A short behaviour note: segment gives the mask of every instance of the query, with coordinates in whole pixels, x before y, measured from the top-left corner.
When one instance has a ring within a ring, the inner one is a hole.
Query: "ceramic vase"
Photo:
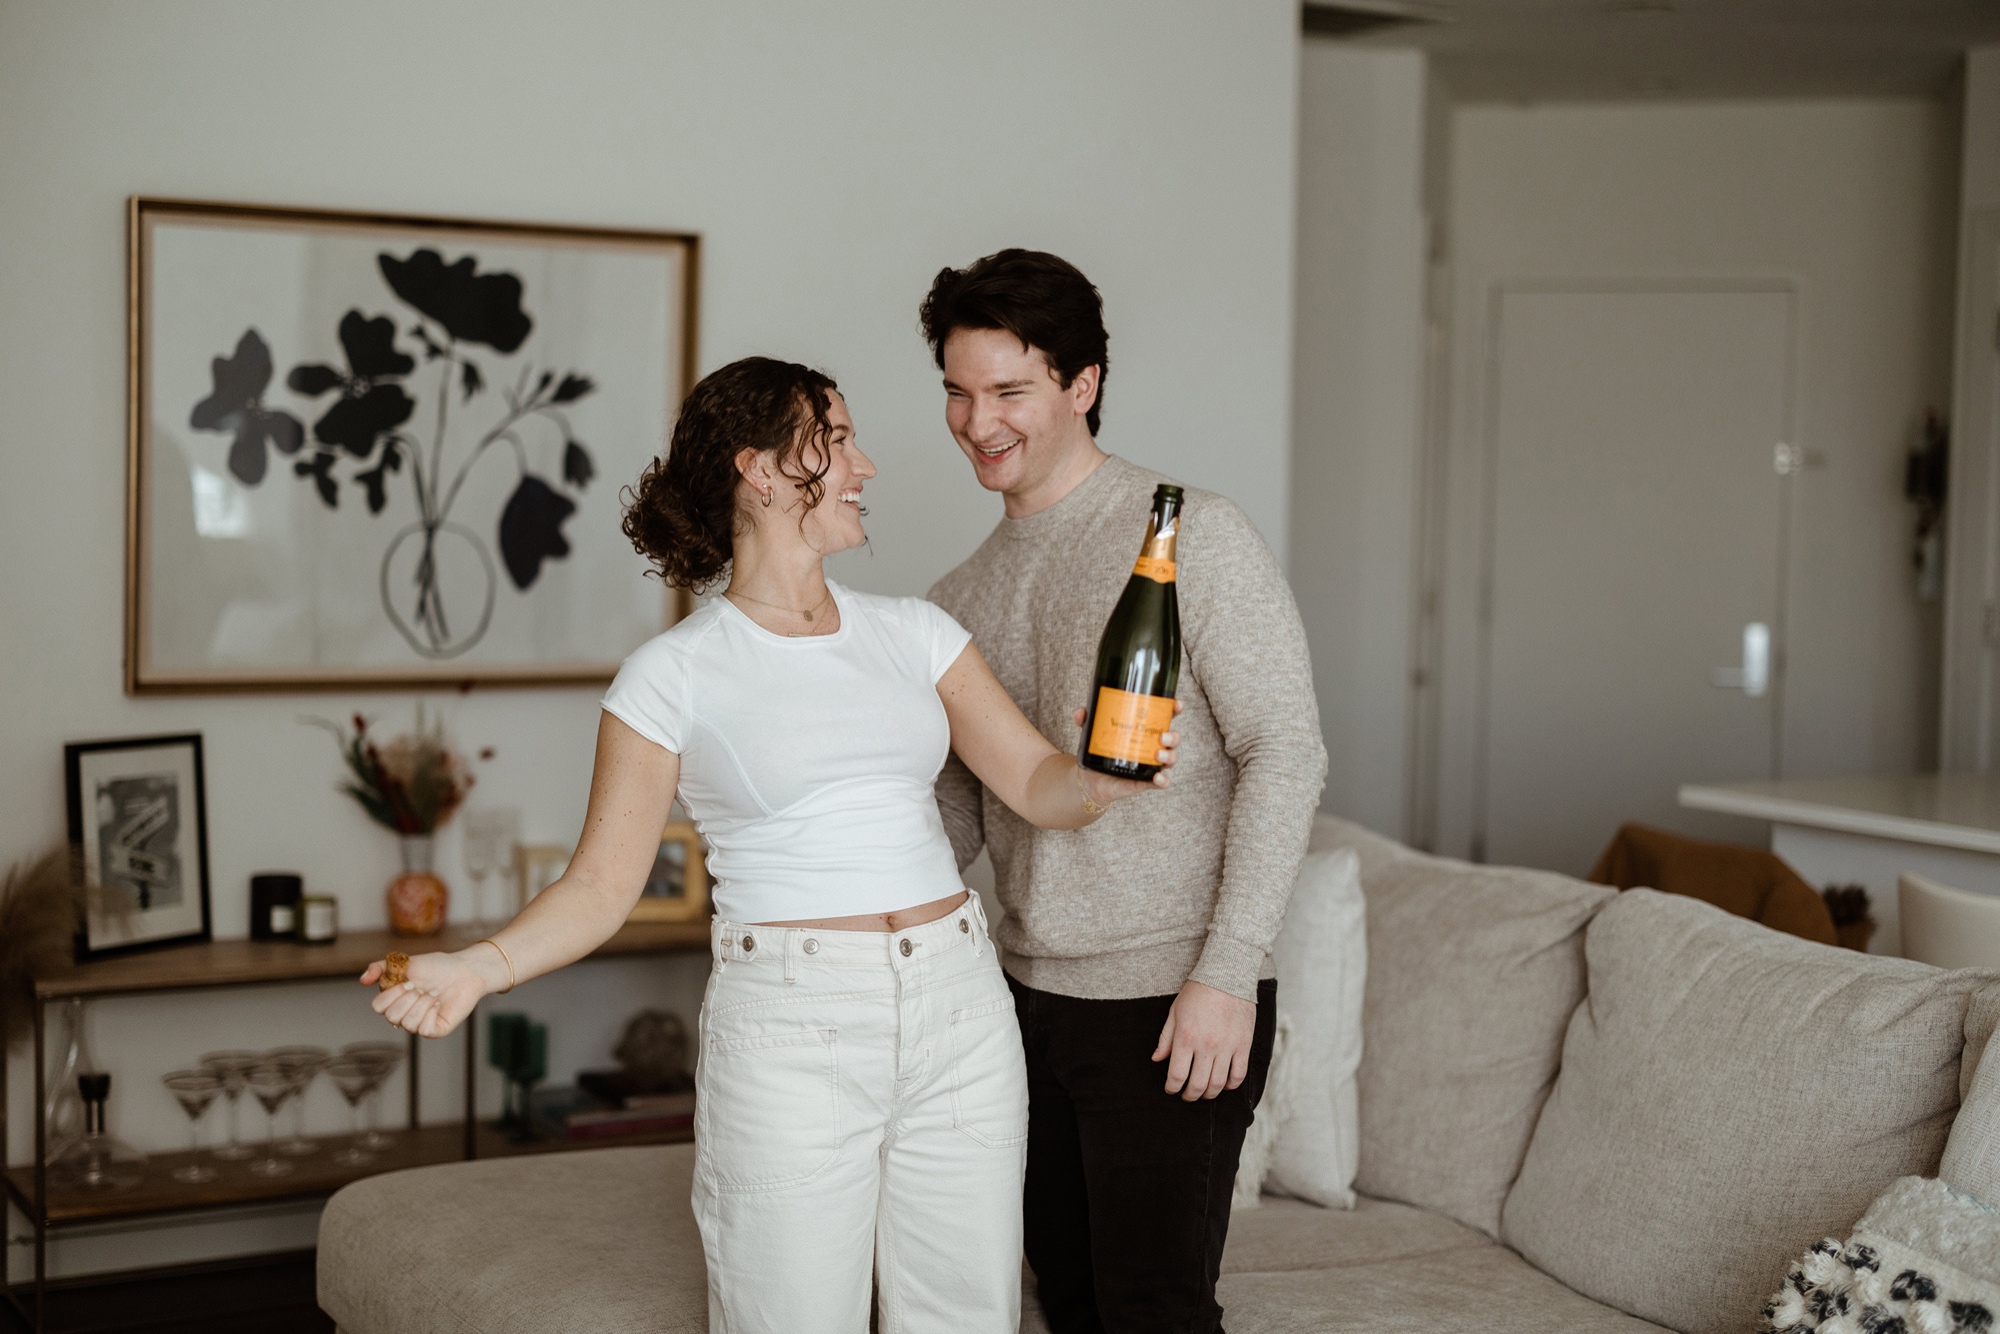
[[[432,870],[434,841],[432,835],[407,835],[400,838],[404,871],[389,883],[386,892],[387,915],[392,930],[399,935],[424,936],[436,934],[444,928],[449,902],[449,889]]]

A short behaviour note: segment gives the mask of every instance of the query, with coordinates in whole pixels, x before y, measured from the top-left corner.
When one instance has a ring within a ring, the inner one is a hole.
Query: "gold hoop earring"
[[[773,489],[768,489],[763,492],[762,505],[767,508],[773,503]]]

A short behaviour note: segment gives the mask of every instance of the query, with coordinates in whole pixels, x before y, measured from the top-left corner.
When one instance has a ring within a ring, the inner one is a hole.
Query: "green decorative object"
[[[501,1072],[508,1082],[499,1125],[510,1130],[515,1141],[524,1143],[538,1138],[531,1114],[531,1097],[534,1084],[544,1079],[547,1073],[547,1025],[531,1022],[526,1015],[515,1012],[502,1012],[489,1015],[488,1040],[488,1063]]]

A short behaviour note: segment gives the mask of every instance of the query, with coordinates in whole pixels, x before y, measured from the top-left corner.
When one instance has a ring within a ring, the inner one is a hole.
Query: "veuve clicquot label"
[[[1156,489],[1146,538],[1136,565],[1102,635],[1097,656],[1093,693],[1079,761],[1084,767],[1115,776],[1145,781],[1157,773],[1161,734],[1173,728],[1173,705],[1181,656],[1176,585],[1176,543],[1182,499],[1181,487],[1163,485]]]

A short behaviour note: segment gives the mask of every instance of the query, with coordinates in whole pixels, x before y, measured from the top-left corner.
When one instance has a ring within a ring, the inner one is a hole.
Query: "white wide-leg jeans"
[[[875,1278],[883,1334],[1015,1334],[1018,1330],[1027,1103],[1024,1059],[1012,1001],[975,894],[956,913],[894,934],[713,924],[713,968],[701,1016],[693,1206],[707,1259],[711,1334],[864,1334]]]

